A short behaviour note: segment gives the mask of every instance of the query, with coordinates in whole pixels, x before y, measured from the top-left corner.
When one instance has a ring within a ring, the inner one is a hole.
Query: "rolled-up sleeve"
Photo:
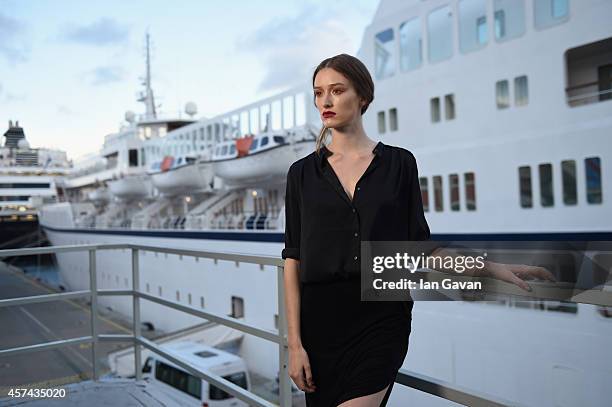
[[[287,176],[285,200],[285,247],[282,251],[281,257],[284,259],[291,258],[298,260],[300,259],[300,244],[301,224],[300,191],[294,164],[289,169]]]
[[[408,167],[411,173],[409,177],[411,201],[410,210],[410,218],[409,222],[410,226],[410,240],[414,241],[430,239],[430,230],[425,218],[423,206],[416,159],[412,153],[408,155],[409,163]]]

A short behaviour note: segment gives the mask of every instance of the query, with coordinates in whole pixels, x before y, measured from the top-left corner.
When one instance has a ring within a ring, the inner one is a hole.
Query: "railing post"
[[[90,282],[91,306],[91,325],[92,347],[92,358],[93,380],[97,381],[99,376],[98,371],[98,311],[97,288],[96,258],[96,253],[95,249],[89,250],[89,260]]]
[[[284,267],[279,265],[277,269],[278,283],[278,302],[279,322],[278,331],[281,340],[279,346],[279,406],[283,407],[292,405],[292,399],[290,378],[288,374],[288,357],[287,336],[286,338],[287,329],[286,310],[284,300],[285,302],[284,277]]]
[[[133,277],[132,286],[133,292],[132,296],[133,300],[133,328],[134,338],[136,339],[141,337],[140,308],[139,296],[136,294],[140,291],[139,280],[139,249],[132,249],[132,279]],[[141,369],[141,345],[135,340],[134,346],[135,376],[136,380],[142,380]]]

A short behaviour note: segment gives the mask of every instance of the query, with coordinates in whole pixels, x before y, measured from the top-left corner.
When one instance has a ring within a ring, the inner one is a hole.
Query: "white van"
[[[151,383],[157,384],[160,389],[174,399],[178,405],[205,407],[229,407],[248,406],[248,404],[215,386],[194,376],[166,359],[156,354],[147,358],[142,370],[143,378],[147,378]],[[233,354],[208,346],[193,342],[180,342],[161,345],[162,350],[187,361],[202,371],[215,374],[245,389],[250,391],[251,385],[246,365],[243,359]]]

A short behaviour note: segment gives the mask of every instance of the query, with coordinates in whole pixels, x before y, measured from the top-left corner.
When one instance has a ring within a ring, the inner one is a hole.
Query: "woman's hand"
[[[305,392],[315,392],[316,387],[312,379],[311,369],[308,356],[302,345],[289,348],[289,375],[299,389]]]
[[[514,284],[527,291],[531,291],[531,287],[523,280],[539,279],[557,282],[557,280],[552,273],[545,268],[537,266],[510,264],[487,262],[486,273],[491,277]]]

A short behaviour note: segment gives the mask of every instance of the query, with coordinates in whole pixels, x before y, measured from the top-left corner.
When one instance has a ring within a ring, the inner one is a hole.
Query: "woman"
[[[416,160],[408,150],[374,141],[367,136],[362,125],[362,117],[374,97],[374,85],[366,66],[355,57],[343,54],[322,61],[313,74],[314,103],[321,115],[323,127],[317,139],[316,151],[292,164],[287,174],[285,247],[281,253],[285,263],[285,284],[289,351],[289,375],[299,388],[306,392],[307,406],[355,406],[374,407],[386,405],[397,373],[407,353],[413,302],[361,302],[360,279],[360,241],[412,241],[429,239],[430,231],[424,216],[418,179]],[[488,263],[489,275],[527,287],[517,275],[543,272],[506,267],[494,268]],[[329,128],[333,141],[326,147],[324,143]]]

